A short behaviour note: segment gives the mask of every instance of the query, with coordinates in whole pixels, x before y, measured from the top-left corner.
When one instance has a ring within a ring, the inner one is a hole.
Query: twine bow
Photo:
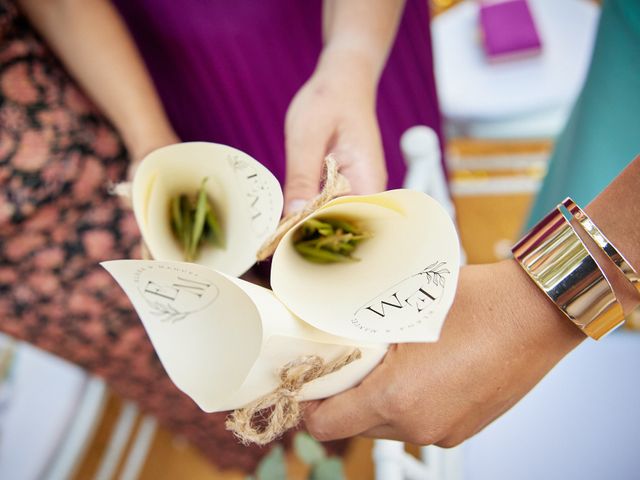
[[[356,348],[349,353],[330,362],[325,362],[321,357],[313,355],[301,357],[294,361],[288,363],[278,371],[280,383],[275,390],[256,400],[244,408],[236,410],[227,417],[226,428],[231,431],[246,445],[253,443],[260,445],[264,445],[276,439],[289,429],[294,427],[299,423],[302,413],[297,396],[304,385],[316,379],[335,372],[356,360],[360,359],[362,355],[360,350]],[[265,424],[259,428],[253,424],[260,420],[264,420]],[[270,408],[271,412],[266,415],[264,411]]]
[[[300,221],[320,208],[336,197],[349,193],[351,189],[348,179],[338,172],[338,166],[333,154],[329,154],[325,159],[325,169],[323,186],[319,194],[308,202],[300,211],[291,214],[285,217],[281,220],[275,233],[268,239],[264,243],[257,253],[256,258],[260,261],[265,260],[273,254],[279,243],[286,233]]]

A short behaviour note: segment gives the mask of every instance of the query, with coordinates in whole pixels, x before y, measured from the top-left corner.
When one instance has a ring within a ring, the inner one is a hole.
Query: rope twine
[[[226,428],[234,433],[237,438],[245,445],[253,444],[264,445],[278,438],[285,432],[298,424],[302,415],[302,410],[297,397],[304,385],[316,379],[335,372],[361,358],[362,354],[358,348],[330,362],[325,362],[321,357],[314,355],[300,357],[296,360],[288,363],[278,371],[280,383],[275,390],[254,401],[244,408],[236,410],[230,414],[226,421]],[[261,420],[264,425],[256,426]],[[270,412],[264,411],[270,408]]]
[[[350,192],[351,188],[348,179],[338,172],[338,165],[332,153],[325,158],[324,171],[323,186],[319,194],[308,202],[301,210],[288,215],[281,220],[275,233],[268,239],[264,243],[258,251],[256,257],[258,261],[262,261],[273,255],[278,245],[286,233],[299,222],[335,198]]]

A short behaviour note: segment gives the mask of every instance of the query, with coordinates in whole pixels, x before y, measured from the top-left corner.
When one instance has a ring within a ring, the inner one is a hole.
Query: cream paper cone
[[[333,217],[357,220],[373,237],[361,242],[353,254],[361,260],[354,262],[327,264],[317,264],[304,259],[293,247],[292,238],[297,227],[290,230],[283,238],[272,257],[271,283],[274,293],[293,313],[318,329],[357,342],[390,343],[401,342],[436,342],[455,293],[460,262],[458,238],[453,221],[439,203],[424,193],[408,190],[395,190],[374,195],[341,197],[328,203],[308,217]]]
[[[224,239],[224,248],[208,245],[202,246],[197,262],[232,276],[239,276],[248,270],[256,261],[256,252],[277,227],[282,212],[283,198],[280,186],[276,178],[267,169],[254,159],[239,150],[224,145],[202,142],[191,142],[167,146],[154,151],[143,160],[134,177],[132,188],[133,210],[144,240],[154,259],[161,260],[183,261],[183,253],[180,245],[171,232],[169,216],[169,201],[172,196],[182,193],[197,193],[203,179],[207,177],[206,189],[221,223]]]
[[[224,411],[243,407],[254,400],[273,391],[279,384],[277,373],[280,368],[302,356],[317,355],[329,361],[347,354],[356,346],[362,351],[362,358],[333,373],[306,384],[301,391],[300,400],[308,400],[328,397],[354,386],[377,365],[386,352],[387,345],[359,345],[355,342],[325,333],[301,321],[276,299],[271,291],[244,281],[230,277],[197,264],[138,260],[119,260],[102,263],[128,295],[142,322],[167,373],[176,386],[190,397],[206,412]]]

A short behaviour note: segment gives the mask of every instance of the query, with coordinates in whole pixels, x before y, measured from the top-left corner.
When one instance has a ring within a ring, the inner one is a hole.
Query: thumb
[[[369,383],[365,381],[359,385],[335,396],[331,397],[311,406],[305,411],[304,418],[307,429],[312,436],[318,440],[325,441],[351,437],[383,424],[384,422],[374,406],[376,396]]]
[[[312,130],[307,126],[301,128],[296,128],[287,133],[285,145],[286,149],[286,174],[284,191],[285,201],[285,214],[289,214],[302,209],[305,203],[318,194],[322,174],[323,160],[326,152],[327,138],[322,131]]]

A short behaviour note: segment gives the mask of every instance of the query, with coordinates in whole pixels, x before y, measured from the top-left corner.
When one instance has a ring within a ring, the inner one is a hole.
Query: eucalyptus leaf
[[[306,432],[299,432],[295,435],[293,444],[296,455],[304,462],[310,465],[313,465],[326,457],[326,452],[323,446]]]
[[[256,472],[257,480],[283,480],[287,478],[287,474],[284,453],[283,449],[281,445],[276,445],[261,461],[258,466]]]
[[[313,466],[309,479],[312,480],[338,480],[345,479],[345,476],[342,463],[337,457],[329,457],[320,461]]]

